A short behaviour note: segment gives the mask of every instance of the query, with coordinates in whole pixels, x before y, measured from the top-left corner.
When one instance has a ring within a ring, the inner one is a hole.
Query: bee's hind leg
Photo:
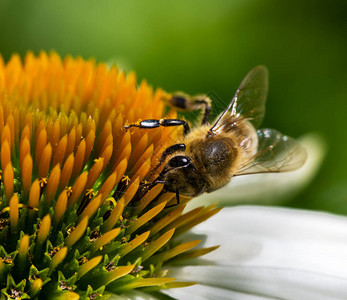
[[[175,107],[186,111],[194,111],[196,110],[203,109],[204,111],[201,124],[203,125],[208,123],[209,121],[210,114],[211,110],[211,100],[208,96],[204,95],[202,95],[196,96],[191,98],[184,94],[178,93],[176,94],[175,94],[170,98],[169,103]]]

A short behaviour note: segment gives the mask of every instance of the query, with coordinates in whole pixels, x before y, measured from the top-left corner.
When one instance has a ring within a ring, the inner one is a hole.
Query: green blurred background
[[[272,127],[295,137],[314,131],[320,133],[326,139],[329,151],[322,167],[314,181],[305,191],[290,202],[289,206],[324,210],[347,214],[347,174],[346,170],[347,128],[347,1],[298,0],[288,1],[233,0],[197,1],[97,1],[24,1],[2,0],[0,4],[0,52],[7,61],[14,51],[23,56],[27,50],[33,50],[36,54],[41,50],[55,50],[61,55],[80,55],[85,58],[94,57],[99,61],[114,61],[127,70],[132,69],[136,71],[140,80],[145,78],[153,85],[170,91],[183,90],[190,94],[214,92],[227,103],[231,98],[243,76],[256,65],[263,64],[270,69],[270,88],[264,127]],[[216,107],[220,112],[224,107]]]

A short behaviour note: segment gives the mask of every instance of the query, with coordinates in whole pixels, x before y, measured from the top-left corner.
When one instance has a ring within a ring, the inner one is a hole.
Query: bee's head
[[[165,190],[169,192],[179,192],[179,194],[189,196],[196,196],[202,193],[206,190],[204,181],[197,171],[190,157],[181,155],[178,155],[173,157],[168,161],[163,170],[159,176],[161,180],[165,181]]]

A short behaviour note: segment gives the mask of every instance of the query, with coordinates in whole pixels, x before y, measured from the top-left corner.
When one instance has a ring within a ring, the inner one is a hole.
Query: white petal
[[[220,288],[212,286],[202,285],[195,285],[190,287],[168,290],[170,291],[163,291],[168,294],[172,297],[176,299],[202,300],[212,300],[210,299],[226,300],[270,300],[275,298],[270,298],[266,297],[251,295],[239,292],[229,290],[229,289]]]
[[[108,298],[106,299],[111,300],[157,300],[159,299],[149,294],[136,290],[132,290],[128,292],[121,295],[113,294]]]
[[[221,205],[226,206],[235,205],[235,203],[265,203],[269,204],[278,203],[283,203],[296,194],[311,181],[320,166],[326,151],[324,142],[318,135],[310,134],[302,138],[301,141],[308,153],[308,158],[304,166],[297,170],[292,172],[246,175],[233,178],[228,185],[210,194],[206,193],[190,201],[188,207],[191,209],[198,206],[214,203],[218,201]]]
[[[174,276],[180,280],[196,281],[202,284],[261,296],[285,299],[347,299],[347,219],[329,214],[287,209],[259,207],[237,207],[227,208],[206,222],[201,224],[194,229],[195,234],[207,234],[206,246],[222,244],[220,248],[204,257],[211,262],[203,266],[173,267],[170,276]]]

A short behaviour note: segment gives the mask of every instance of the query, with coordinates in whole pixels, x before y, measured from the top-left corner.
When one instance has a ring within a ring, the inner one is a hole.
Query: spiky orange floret
[[[68,57],[63,60],[55,53],[47,54],[43,52],[37,57],[28,52],[23,63],[17,54],[13,56],[6,65],[0,57],[0,164],[1,169],[0,204],[0,291],[9,298],[15,294],[33,297],[58,297],[62,292],[73,298],[79,297],[95,299],[102,296],[106,291],[121,293],[130,289],[153,286],[157,289],[189,285],[185,283],[168,284],[175,279],[165,277],[161,269],[163,263],[198,255],[197,250],[187,251],[198,245],[199,240],[180,244],[172,239],[218,211],[213,207],[197,209],[182,216],[184,204],[170,209],[164,208],[174,198],[172,194],[161,194],[162,186],[157,186],[143,195],[134,197],[141,182],[154,180],[150,170],[155,167],[163,150],[175,140],[178,130],[158,128],[149,132],[140,130],[124,131],[123,124],[145,119],[161,119],[164,115],[166,93],[159,89],[155,91],[144,81],[137,87],[134,72],[126,75],[115,67],[110,68],[103,64],[96,64],[94,60]],[[171,110],[168,117],[175,118],[177,114]]]

